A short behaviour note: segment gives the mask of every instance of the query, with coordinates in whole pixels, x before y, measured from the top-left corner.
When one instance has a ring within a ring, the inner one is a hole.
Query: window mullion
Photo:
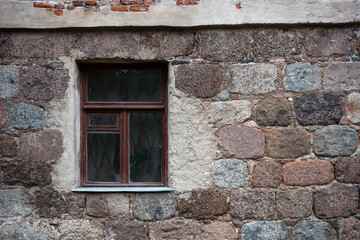
[[[128,122],[127,118],[128,114],[126,110],[124,110],[120,112],[120,121],[121,141],[120,145],[121,157],[120,161],[121,183],[125,184],[129,183],[129,172],[128,147]]]

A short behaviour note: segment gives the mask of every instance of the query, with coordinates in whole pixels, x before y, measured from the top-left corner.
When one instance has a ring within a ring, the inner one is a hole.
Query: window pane
[[[97,70],[95,69],[88,72],[87,81],[87,101],[90,102],[161,102],[162,98],[161,97],[161,70],[128,70],[124,69],[120,70]]]
[[[90,126],[116,126],[117,124],[117,116],[113,115],[90,115]]]
[[[88,155],[87,164],[87,181],[117,182],[121,181],[120,180],[120,155],[119,157],[120,151],[119,147],[120,145],[120,132],[102,132],[87,132],[87,157]]]
[[[161,182],[161,178],[162,146],[162,113],[131,113],[130,116],[130,182]]]

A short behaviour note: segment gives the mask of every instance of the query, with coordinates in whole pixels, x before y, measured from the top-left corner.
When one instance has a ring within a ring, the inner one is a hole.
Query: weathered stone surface
[[[306,63],[295,63],[286,66],[285,71],[285,75],[283,81],[285,91],[300,92],[306,92],[318,90],[322,88],[321,82],[321,78],[320,69],[316,64]]]
[[[358,213],[359,197],[359,191],[357,187],[349,186],[331,186],[333,187],[318,190],[314,195],[314,209],[315,215],[319,218],[324,218],[347,217]]]
[[[229,93],[228,90],[224,90],[220,92],[216,97],[217,98],[220,100],[224,101],[229,99],[230,95],[229,97]]]
[[[129,215],[130,210],[129,207],[129,196],[122,194],[103,194],[97,193],[99,194],[86,194],[86,211],[87,215],[98,217],[105,217],[109,216],[118,217],[125,216]]]
[[[298,122],[302,125],[326,125],[339,123],[343,113],[341,105],[342,101],[340,97],[334,94],[324,93],[326,94],[312,94],[296,97],[294,102],[296,117]]]
[[[22,91],[25,97],[32,100],[41,101],[49,101],[55,98],[63,97],[68,86],[69,78],[68,73],[64,71],[60,70],[45,69],[31,68],[24,68],[21,72],[20,76],[22,83]]]
[[[222,240],[226,239],[227,240],[234,240],[238,239],[238,234],[237,234],[235,226],[230,223],[226,222],[221,222],[215,221],[205,225],[205,230],[202,234],[202,239]]]
[[[218,64],[198,64],[184,65],[186,64],[177,66],[175,74],[175,87],[187,94],[197,97],[207,98],[216,96],[221,90],[221,85],[224,79],[223,75],[222,70]]]
[[[173,217],[175,215],[176,207],[176,199],[174,194],[170,193],[145,193],[143,194],[136,194],[134,205],[134,216],[139,219],[144,220],[159,220]]]
[[[89,194],[87,195],[86,196],[86,214],[90,216],[99,217],[105,217],[110,215],[109,210],[107,204],[106,199],[104,194]]]
[[[176,239],[180,240],[183,239],[187,239],[200,240],[201,238],[202,229],[199,222],[194,220],[188,220],[170,219],[172,220],[167,220],[155,222],[150,223],[149,230],[149,236],[151,240],[160,239]]]
[[[355,62],[353,63],[336,63],[329,66],[325,72],[323,79],[324,89],[326,91],[332,91],[336,92],[345,91],[356,91],[360,90],[360,74],[359,76],[360,62]]]
[[[0,135],[0,153],[2,156],[11,157],[15,156],[17,154],[18,150],[18,146],[16,142],[15,138],[12,137],[7,135]]]
[[[108,234],[111,239],[126,239],[131,240],[146,239],[147,237],[147,229],[146,225],[142,222],[137,221],[121,220],[109,220],[111,221],[106,221],[105,225],[108,232]]]
[[[31,129],[31,130],[40,128],[41,125],[43,121],[44,117],[43,111],[39,108],[29,104],[23,103],[19,103],[21,104],[16,105],[11,112],[10,117],[11,121],[15,128],[22,129],[24,130]]]
[[[36,229],[21,227],[23,226],[18,226],[12,222],[8,224],[6,224],[6,223],[0,227],[0,239],[9,240],[28,239],[47,240],[52,238],[55,236],[50,236],[49,234],[35,230]]]
[[[179,214],[187,218],[200,219],[212,219],[217,216],[225,214],[229,209],[229,205],[227,202],[227,197],[224,193],[219,190],[206,190],[193,190],[189,199],[179,199],[177,206]]]
[[[344,226],[341,233],[339,234],[340,236],[339,240],[351,240],[360,239],[360,220],[356,218],[347,218],[343,220],[344,222]]]
[[[328,223],[323,221],[315,220],[303,220],[299,222],[292,228],[292,232],[291,234],[292,240],[316,239],[337,240],[337,235],[335,229]]]
[[[275,197],[274,193],[269,190],[252,190],[249,189],[245,190],[238,190],[232,191],[231,195],[230,204],[230,215],[239,220],[271,220],[275,218]]]
[[[347,118],[354,124],[360,124],[360,93],[355,93],[355,92],[348,95],[346,105]]]
[[[279,219],[290,218],[306,218],[312,214],[312,193],[310,190],[302,189],[295,190],[281,190],[276,193],[276,206],[277,212]]]
[[[273,161],[263,161],[255,163],[251,175],[251,187],[258,188],[278,188],[282,180],[282,177],[281,164],[277,162]]]
[[[20,183],[26,187],[38,186],[43,187],[52,183],[51,173],[52,169],[50,165],[46,163],[27,161],[12,161],[10,162],[6,162],[0,166],[3,173],[3,182],[8,185],[15,185]]]
[[[322,185],[330,183],[334,180],[334,169],[332,165],[329,161],[325,160],[309,160],[305,161],[298,161],[287,163],[282,167],[283,173],[283,178],[286,185],[304,186],[315,185]]]
[[[233,157],[238,158],[261,158],[264,154],[264,149],[265,145],[264,140],[264,136],[261,130],[251,128],[243,127],[225,127],[220,129],[218,133],[219,139],[220,140],[219,147],[224,156],[229,158]]]
[[[6,126],[8,119],[8,113],[7,115],[5,100],[4,102],[0,102],[0,129],[4,128]]]
[[[6,66],[4,67],[0,67],[0,98],[5,99],[11,98],[16,96],[18,94],[19,84],[19,71],[18,67],[14,66]]]
[[[248,177],[247,164],[239,160],[233,159],[226,159],[224,160],[219,160],[214,163],[213,168],[213,174],[212,172],[214,182],[218,187],[229,188],[237,188],[242,186],[246,186],[248,181]]]
[[[103,225],[101,223],[87,219],[73,219],[71,220],[61,220],[60,219],[58,228],[59,236],[60,234],[59,239],[64,239],[68,240],[77,239],[104,239],[103,229]]]
[[[233,93],[248,94],[263,94],[275,91],[276,88],[277,70],[276,66],[268,64],[244,65],[234,65],[230,66],[228,74],[229,74],[229,92]]]
[[[20,136],[20,150],[19,155],[26,159],[31,160],[42,161],[55,159],[60,158],[63,152],[63,137],[62,133],[58,130],[46,130],[48,131],[32,132],[25,133]]]
[[[357,136],[356,131],[347,126],[331,125],[333,126],[327,126],[320,130],[316,131],[315,142],[315,151],[316,155],[321,156],[331,156],[329,157],[344,156],[351,155],[357,148],[357,140],[356,142]]]
[[[214,102],[209,105],[205,110],[207,114],[209,122],[219,127],[219,126],[232,125],[239,124],[251,118],[251,103],[246,100],[233,100],[235,101],[218,102]]]
[[[20,189],[12,189],[10,190],[0,190],[0,218],[16,217],[20,216],[23,217],[28,216],[30,215],[32,210],[31,209],[30,202],[27,195]]]
[[[288,126],[291,122],[291,118],[292,116],[290,106],[287,100],[279,98],[268,98],[258,103],[256,109],[256,121],[259,125],[264,126]]]
[[[302,156],[310,153],[310,136],[308,132],[304,129],[300,128],[274,128],[266,131],[265,137],[266,139],[266,152],[267,156],[274,158],[284,158],[293,157],[293,158]]]
[[[116,193],[117,194],[107,194],[106,196],[106,200],[110,215],[111,216],[117,217],[129,215],[130,211],[130,207],[129,198],[128,196],[129,195]]]
[[[339,158],[335,166],[335,176],[337,180],[337,181],[345,183],[355,183],[360,184],[360,157],[356,157],[356,158]]]
[[[241,239],[244,240],[288,240],[289,238],[289,234],[285,225],[282,221],[261,221],[259,222],[254,222],[246,223],[241,229]]]

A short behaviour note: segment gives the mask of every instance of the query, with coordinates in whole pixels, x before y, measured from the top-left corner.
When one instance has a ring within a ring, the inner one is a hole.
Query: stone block
[[[271,220],[275,219],[275,194],[270,190],[258,189],[260,190],[254,190],[248,189],[244,190],[236,190],[232,191],[230,201],[230,213],[233,218],[240,220]]]
[[[281,221],[261,221],[257,222],[250,222],[245,224],[241,229],[241,239],[244,240],[288,240],[289,238],[289,234],[287,230],[286,225]]]
[[[330,183],[334,180],[334,169],[332,165],[329,161],[325,160],[307,160],[305,161],[296,161],[285,164],[282,169],[284,182],[287,185],[301,186],[320,185],[324,185]]]
[[[352,158],[347,157],[347,158],[339,158],[335,166],[335,176],[338,182],[349,183],[360,184],[360,157]]]
[[[126,216],[130,214],[130,204],[128,195],[116,193],[117,194],[107,194],[106,196],[106,200],[110,215],[111,216],[115,217]]]
[[[61,157],[63,152],[63,137],[62,133],[58,130],[48,130],[46,131],[33,132],[23,133],[20,137],[20,150],[19,155],[24,158],[29,160],[42,161],[57,159]]]
[[[221,85],[224,79],[223,75],[222,70],[218,64],[192,64],[188,65],[184,64],[178,66],[175,72],[175,87],[185,93],[196,97],[207,98],[216,96],[221,90]]]
[[[286,66],[285,71],[285,75],[283,81],[285,91],[298,92],[307,92],[319,90],[322,88],[321,82],[321,78],[320,69],[316,64],[306,63],[295,63]]]
[[[339,235],[339,239],[342,240],[351,240],[360,239],[360,220],[357,218],[347,218],[343,220],[343,228]]]
[[[355,92],[348,95],[346,103],[346,108],[347,118],[354,124],[360,124],[360,93],[355,93]]]
[[[314,209],[315,215],[319,218],[324,218],[326,219],[331,218],[342,217],[346,217],[357,214],[359,210],[359,191],[357,187],[349,186],[332,186],[328,188],[322,189],[315,192],[314,197]]]
[[[207,114],[209,123],[211,123],[218,127],[229,125],[234,125],[239,124],[251,118],[251,103],[246,100],[233,100],[235,101],[218,102],[214,102],[209,105],[205,110]]]
[[[42,110],[39,108],[29,104],[24,103],[20,103],[13,108],[11,112],[10,117],[12,123],[15,128],[25,130],[32,130],[40,128],[42,123],[44,119],[44,115]]]
[[[248,65],[243,64],[241,65],[231,65],[228,70],[229,80],[229,92],[233,93],[246,94],[255,94],[255,95],[268,93],[272,92],[276,90],[277,70],[275,65],[266,64],[262,64]]]
[[[96,221],[93,221],[89,219],[70,219],[68,220],[60,220],[59,223],[57,230],[58,231],[60,236],[58,239],[68,239],[66,240],[75,239],[104,239],[104,235],[103,226],[102,224]]]
[[[106,221],[105,226],[110,238],[115,239],[124,239],[131,240],[146,239],[147,237],[147,228],[145,223],[139,221],[121,220],[114,220]]]
[[[27,195],[20,189],[10,189],[8,190],[0,190],[0,214],[1,218],[21,217],[25,217],[30,215],[32,211],[29,199]]]
[[[316,131],[315,142],[315,151],[316,155],[321,156],[337,157],[338,156],[348,156],[355,152],[357,148],[357,136],[356,131],[349,127],[345,126],[331,125],[333,126],[327,126],[320,130]]]
[[[264,100],[263,100],[257,104],[256,111],[256,122],[261,126],[287,126],[291,123],[292,117],[290,106],[287,100],[286,99],[276,98],[269,98]]]
[[[247,186],[248,178],[247,164],[242,161],[234,159],[226,159],[224,160],[219,160],[215,162],[214,161],[213,168],[213,174],[212,172],[214,182],[216,186],[224,188],[235,188]]]
[[[0,239],[9,240],[27,239],[46,240],[53,238],[54,238],[54,236],[50,236],[49,234],[39,231],[36,229],[28,228],[20,226],[19,226],[13,222],[12,222],[8,224],[7,223],[3,224],[0,228]]]
[[[352,63],[335,63],[330,65],[326,70],[323,78],[324,90],[327,91],[341,92],[344,91],[359,91],[360,89],[360,62],[354,62]]]
[[[189,239],[198,240],[202,239],[201,237],[202,229],[199,222],[194,220],[188,220],[173,219],[169,220],[151,222],[149,228],[149,235],[150,239]]]
[[[19,84],[19,71],[18,67],[14,66],[3,66],[5,67],[0,67],[0,99],[8,99],[14,97],[18,94]]]
[[[229,240],[235,240],[239,239],[238,234],[234,225],[230,224],[232,223],[215,221],[205,225],[205,231],[202,233],[201,237],[203,237],[201,239],[224,240],[224,239]]]
[[[0,154],[3,156],[7,157],[11,157],[16,156],[16,155],[18,151],[18,146],[16,141],[15,138],[12,137],[7,135],[0,135]]]
[[[302,189],[298,189],[294,190],[281,190],[276,193],[276,206],[277,212],[279,219],[290,218],[306,218],[312,214],[312,193],[310,190]]]
[[[295,97],[294,102],[296,117],[297,121],[302,125],[323,125],[338,124],[343,114],[342,105],[341,107],[342,102],[341,98],[334,94],[327,93],[323,94],[312,94]]]
[[[220,139],[219,147],[223,155],[228,158],[234,157],[235,158],[244,158],[248,159],[253,158],[259,158],[263,157],[265,144],[264,138],[264,134],[260,130],[252,128],[242,127],[225,127],[220,129],[218,133],[219,141]]]
[[[125,216],[129,215],[130,210],[129,209],[129,198],[127,195],[119,194],[96,194],[86,194],[86,211],[87,215],[98,217],[107,217],[109,216],[114,217],[118,217]]]
[[[281,183],[282,179],[282,177],[281,164],[277,162],[273,161],[263,161],[255,163],[251,175],[251,187],[256,188],[278,188]]]
[[[193,190],[189,199],[181,199],[178,201],[177,208],[179,214],[187,218],[200,219],[214,219],[216,216],[223,215],[228,212],[229,208],[227,201],[227,195],[219,190],[215,190],[210,189],[206,190]]]
[[[6,106],[5,101],[4,102],[0,102],[0,129],[4,128],[6,126],[8,119],[8,114],[6,110]]]
[[[86,195],[86,214],[90,216],[99,217],[106,217],[110,215],[106,200],[105,195],[106,194],[90,194]]]
[[[292,228],[292,232],[291,234],[292,240],[316,239],[337,240],[337,234],[334,228],[328,223],[323,221],[315,220],[303,220],[299,222]]]
[[[304,129],[300,128],[274,128],[266,131],[266,136],[265,134],[266,142],[266,156],[273,158],[294,158],[309,154],[310,152],[310,136],[308,132]]]
[[[142,194],[136,194],[134,205],[134,215],[137,219],[144,220],[159,220],[173,217],[175,215],[176,207],[176,196],[172,193],[146,193]]]

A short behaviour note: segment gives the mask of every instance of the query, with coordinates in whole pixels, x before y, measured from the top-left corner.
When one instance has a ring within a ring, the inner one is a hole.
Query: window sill
[[[150,192],[169,192],[173,191],[173,189],[169,187],[79,187],[71,189],[72,192],[104,192],[102,193],[109,192],[143,192],[141,193]]]

